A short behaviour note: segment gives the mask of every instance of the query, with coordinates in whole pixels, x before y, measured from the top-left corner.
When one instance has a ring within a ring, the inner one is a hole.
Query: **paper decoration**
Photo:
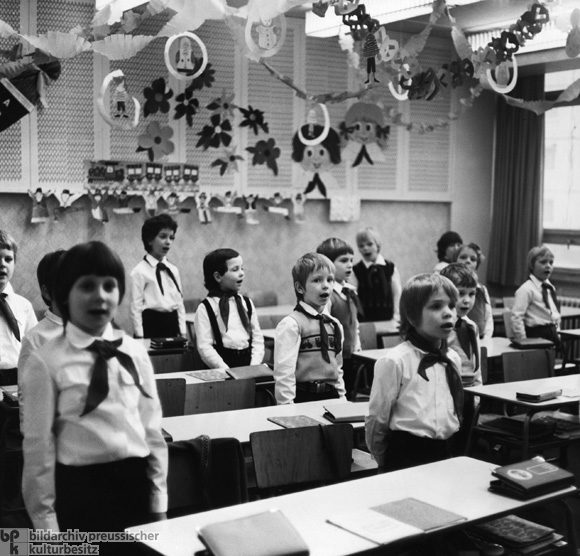
[[[147,117],[151,114],[156,114],[158,111],[162,113],[168,113],[170,106],[169,101],[173,96],[173,90],[166,87],[165,79],[162,77],[153,81],[151,87],[146,87],[143,92],[146,101],[144,107],[144,117]]]
[[[230,214],[234,214],[241,218],[242,214],[242,208],[238,206],[234,206],[234,203],[237,198],[235,192],[230,191],[226,191],[224,195],[214,195],[214,198],[218,199],[222,204],[222,206],[217,207],[213,210],[216,212]]]
[[[298,133],[294,135],[292,146],[292,157],[293,161],[300,164],[303,171],[300,181],[304,190],[304,195],[316,192],[326,198],[328,187],[337,187],[336,181],[329,171],[334,166],[341,163],[341,153],[340,149],[341,141],[339,135],[334,129],[329,127],[326,138],[318,146],[305,146]],[[322,132],[322,126],[315,124],[307,124],[301,127],[303,137],[318,137]]]
[[[196,134],[200,137],[195,147],[202,147],[205,152],[209,147],[218,148],[223,144],[225,147],[229,146],[232,140],[230,133],[232,130],[231,122],[226,119],[224,121],[219,113],[214,113],[210,119],[210,124],[204,126],[202,130]]]
[[[373,83],[380,83],[376,78],[376,61],[375,57],[379,54],[378,44],[373,32],[369,30],[364,42],[363,51],[363,55],[367,60],[367,78],[364,84],[370,84],[371,76],[372,75]]]
[[[52,191],[43,192],[42,188],[38,187],[35,191],[29,190],[28,193],[32,201],[32,207],[31,224],[46,222],[49,220],[49,212],[46,200],[52,193]]]
[[[140,117],[140,103],[135,97],[131,97],[134,106],[133,117],[132,121],[129,121],[129,114],[127,105],[127,101],[129,97],[126,87],[126,79],[122,70],[115,70],[107,75],[103,81],[96,102],[98,110],[101,116],[109,126],[120,129],[127,130],[134,129],[138,125]],[[115,109],[113,116],[111,116],[110,112],[105,106],[105,99],[107,90],[112,83],[113,85],[113,102]]]
[[[319,104],[323,114],[324,122],[322,130],[320,134],[315,136],[313,133],[310,133],[310,138],[306,138],[302,132],[302,128],[299,129],[297,133],[300,140],[305,146],[314,146],[323,142],[328,135],[330,126],[328,110],[324,104]],[[311,109],[308,115],[307,122],[309,130],[312,132],[314,124],[319,124],[314,109]]]
[[[572,12],[570,16],[570,20],[571,28],[569,33],[567,37],[566,46],[566,53],[568,57],[572,58],[577,57],[580,53],[580,8],[575,8]]]
[[[34,105],[5,77],[0,80],[0,132],[6,129],[28,114],[34,109]]]
[[[147,126],[145,133],[139,136],[137,152],[144,151],[148,151],[148,156],[150,161],[160,158],[173,152],[175,148],[174,143],[170,140],[174,133],[172,128],[168,126],[161,127],[159,123],[154,121]]]
[[[109,195],[107,189],[95,188],[87,187],[87,193],[91,202],[91,214],[94,219],[102,223],[106,223],[109,220],[107,211],[104,207],[104,204]]]
[[[233,102],[235,95],[234,93],[227,94],[224,89],[221,96],[214,99],[205,107],[210,111],[219,113],[223,119],[230,119],[230,120],[234,118],[234,109],[238,108]]]
[[[122,190],[115,189],[112,194],[116,198],[117,202],[117,206],[112,209],[115,214],[123,215],[134,214],[140,212],[141,207],[130,206],[130,201],[133,195],[130,195],[128,190],[126,188],[120,189]]]
[[[174,191],[166,192],[162,195],[167,205],[167,206],[164,212],[172,216],[177,215],[181,213],[187,213],[191,212],[191,209],[182,205],[183,201],[194,194],[188,193],[183,193],[179,194]]]
[[[54,195],[59,205],[54,209],[53,214],[54,221],[58,222],[65,212],[70,212],[83,210],[83,207],[72,207],[74,202],[85,194],[85,192],[72,192],[67,188],[59,189],[55,190]]]
[[[154,187],[151,187],[143,191],[142,196],[145,202],[145,209],[149,217],[155,216],[158,212],[158,202],[161,197],[163,193],[161,189],[158,189]]]
[[[379,139],[382,126],[384,126],[384,116],[380,107],[374,103],[362,102],[356,102],[348,110],[345,116],[345,123],[347,127],[352,129],[347,146],[343,149],[342,156],[345,161],[355,167],[361,164],[363,160],[372,165],[376,162],[385,162],[386,160],[382,149],[386,147],[386,139]]]
[[[195,34],[187,31],[169,38],[166,42],[164,52],[165,64],[170,74],[178,80],[192,80],[198,77],[203,73],[207,66],[208,60],[208,55],[206,47],[202,40]],[[193,47],[192,42],[196,43],[201,52],[201,62],[196,65],[196,59],[193,53]]]
[[[502,94],[506,94],[512,91],[516,84],[518,76],[518,68],[515,56],[511,61],[507,60],[495,67],[495,80],[490,69],[487,70],[486,75],[489,86],[495,91]],[[510,65],[513,73],[510,80],[509,71]]]
[[[283,216],[285,219],[290,220],[289,211],[287,207],[283,207],[282,204],[285,200],[281,193],[277,192],[267,200],[269,204],[264,206],[264,210],[272,214]]]
[[[195,195],[196,207],[198,215],[199,220],[201,224],[208,224],[212,222],[211,212],[210,208],[209,203],[211,199],[205,192],[200,192]]]
[[[306,202],[307,198],[306,196],[299,192],[298,192],[291,199],[293,207],[293,213],[294,221],[298,224],[303,224],[305,221],[305,213],[304,206]]]
[[[197,98],[193,98],[193,90],[190,88],[186,88],[184,92],[175,97],[176,104],[175,108],[174,119],[180,119],[185,116],[188,127],[193,127],[193,116],[198,112],[199,106],[199,101]]]
[[[92,42],[92,49],[108,58],[110,60],[123,60],[131,58],[146,47],[156,37],[147,35],[134,35],[114,34],[108,36],[101,40]]]
[[[208,63],[204,71],[199,76],[192,80],[188,87],[194,90],[200,90],[205,87],[210,88],[215,80],[215,71],[213,68],[211,63]],[[201,63],[200,61],[197,61],[196,64]]]
[[[258,225],[257,213],[256,204],[257,206],[258,195],[251,194],[242,197],[244,204],[243,211],[245,219],[246,224],[251,225]]]
[[[351,222],[360,220],[360,215],[361,203],[359,197],[349,196],[333,196],[330,200],[330,209],[329,222]]]
[[[253,130],[254,134],[258,135],[259,131],[258,127],[265,133],[269,133],[269,127],[268,123],[264,119],[264,112],[258,109],[254,109],[250,104],[247,109],[239,108],[244,117],[239,127],[247,127]]]
[[[220,176],[222,176],[226,173],[238,172],[238,161],[242,161],[245,159],[236,153],[235,149],[223,149],[221,156],[215,160],[211,163],[211,167],[219,167],[220,171]]]
[[[58,31],[49,31],[45,34],[36,36],[26,35],[19,35],[24,39],[30,43],[34,47],[47,53],[56,58],[63,59],[73,58],[79,54],[92,48],[91,43],[81,36],[77,34],[69,33],[65,33]]]
[[[279,52],[285,41],[287,27],[287,23],[284,14],[280,14],[273,19],[267,18],[260,18],[254,19],[250,16],[248,17],[245,28],[245,36],[246,44],[251,53],[261,58],[268,58],[273,56]]]
[[[253,147],[247,147],[246,150],[253,154],[252,161],[253,166],[266,164],[273,172],[277,177],[278,173],[277,159],[280,155],[280,149],[276,145],[275,138],[270,138],[265,141],[260,139]]]

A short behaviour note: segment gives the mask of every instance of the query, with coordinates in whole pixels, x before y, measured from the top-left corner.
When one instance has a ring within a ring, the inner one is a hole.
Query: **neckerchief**
[[[341,352],[342,337],[340,329],[336,321],[327,315],[322,313],[315,315],[308,312],[298,303],[295,310],[303,314],[309,318],[314,319],[319,321],[321,344],[321,353],[323,358],[326,362],[330,362],[330,357],[328,353],[328,335],[325,324],[330,324],[333,326],[333,330],[335,343],[335,353],[337,354]]]

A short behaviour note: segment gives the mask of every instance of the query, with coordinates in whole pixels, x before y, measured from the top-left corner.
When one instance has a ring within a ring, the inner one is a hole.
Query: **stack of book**
[[[484,544],[491,543],[495,545],[499,545],[505,549],[504,554],[513,555],[538,556],[549,553],[555,549],[568,545],[561,535],[556,533],[554,529],[540,525],[513,515],[508,515],[504,517],[469,527],[466,532],[477,544]]]
[[[501,436],[502,435],[521,439],[523,437],[524,423],[524,414],[511,417],[503,416],[488,420],[482,423],[478,424],[478,428]],[[530,422],[528,431],[530,440],[534,440],[553,435],[556,428],[555,422],[535,418]]]
[[[150,349],[185,349],[188,340],[184,337],[170,337],[168,338],[151,338],[150,343]]]

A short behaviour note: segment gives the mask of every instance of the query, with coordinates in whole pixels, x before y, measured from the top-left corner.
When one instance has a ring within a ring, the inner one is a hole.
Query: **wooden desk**
[[[560,330],[560,336],[562,343],[562,349],[561,349],[563,356],[562,364],[562,368],[565,369],[567,362],[573,360],[574,348],[574,343],[580,340],[580,329],[566,329],[564,330]]]
[[[163,418],[162,423],[163,429],[172,436],[173,440],[187,440],[205,434],[212,438],[223,437],[232,437],[237,439],[242,443],[249,443],[249,437],[252,432],[281,429],[280,425],[267,420],[268,417],[279,416],[306,415],[324,424],[331,424],[322,416],[324,412],[323,406],[335,403],[344,403],[335,399],[295,404],[263,407],[215,413],[211,413]],[[352,423],[354,430],[364,430],[364,422]],[[368,412],[368,402],[360,405]]]
[[[198,527],[208,524],[251,515],[274,508],[280,509],[289,518],[309,547],[311,556],[344,556],[362,553],[377,548],[375,543],[327,523],[327,518],[348,511],[355,511],[408,497],[413,497],[465,516],[468,521],[453,525],[450,529],[463,526],[467,523],[484,520],[502,515],[549,500],[559,499],[576,491],[573,487],[527,501],[520,501],[491,493],[487,490],[491,477],[492,466],[488,463],[466,457],[453,459],[282,496],[134,527],[126,530],[137,534],[158,534],[157,540],[142,540],[147,545],[165,556],[192,556],[205,548],[197,536]],[[430,534],[441,533],[440,529]]]
[[[465,388],[465,392],[470,395],[494,400],[519,406],[527,410],[523,425],[523,435],[521,444],[523,461],[529,457],[530,443],[529,432],[530,422],[534,414],[541,411],[554,410],[567,405],[579,404],[580,400],[580,391],[578,387],[579,375],[574,375],[565,376],[487,385]],[[571,394],[571,396],[563,395],[557,398],[538,403],[527,402],[517,399],[516,393],[531,388],[540,388],[548,391],[561,388],[564,394]],[[473,434],[477,428],[481,404],[476,407],[470,432],[467,449],[468,454],[471,445]],[[539,441],[534,443],[534,447],[540,450],[547,448]],[[557,445],[564,445],[570,442],[567,438]],[[553,438],[550,442],[550,447],[557,446]],[[490,431],[486,428],[485,432],[490,436]]]

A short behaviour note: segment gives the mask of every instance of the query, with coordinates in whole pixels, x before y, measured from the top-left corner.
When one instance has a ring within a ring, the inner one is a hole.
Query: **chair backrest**
[[[539,350],[521,350],[502,354],[502,361],[504,380],[506,382],[545,378],[554,376],[555,353],[554,349],[543,349]]]
[[[510,339],[512,339],[515,337],[513,331],[511,320],[511,311],[510,309],[506,309],[503,313],[503,319],[506,337]]]
[[[240,442],[233,438],[222,438],[210,439],[206,436],[184,441],[168,442],[169,463],[167,480],[168,492],[168,516],[173,517],[233,505],[248,501],[245,459]]]
[[[399,334],[395,335],[391,335],[381,336],[380,338],[382,346],[380,347],[385,348],[390,348],[394,347],[398,345],[403,341]]]
[[[188,313],[194,313],[197,309],[202,300],[201,298],[192,298],[190,299],[184,299],[184,304],[185,312]]]
[[[209,413],[232,410],[245,409],[255,407],[255,393],[256,387],[254,379],[242,379],[238,380],[229,380],[199,383],[191,385],[188,390],[187,413],[190,414]]]
[[[176,353],[163,353],[163,350],[159,350],[159,354],[149,354],[155,374],[186,371],[195,369],[195,361],[193,351],[187,349]]]
[[[185,398],[186,382],[185,378],[156,378],[157,389],[161,404],[163,417],[167,417],[180,416],[184,415],[185,405]]]
[[[251,292],[247,295],[253,302],[255,307],[273,306],[278,305],[278,297],[276,291],[257,291],[255,292]]]
[[[332,482],[345,479],[350,473],[353,444],[353,430],[350,424],[311,426],[250,433],[250,439],[257,487],[261,489],[321,482]]]
[[[480,366],[483,384],[486,384],[488,379],[488,364],[487,347],[481,345],[480,350]]]
[[[377,348],[377,336],[375,324],[371,322],[361,322],[359,325],[359,332],[361,344],[361,348],[364,350]]]

